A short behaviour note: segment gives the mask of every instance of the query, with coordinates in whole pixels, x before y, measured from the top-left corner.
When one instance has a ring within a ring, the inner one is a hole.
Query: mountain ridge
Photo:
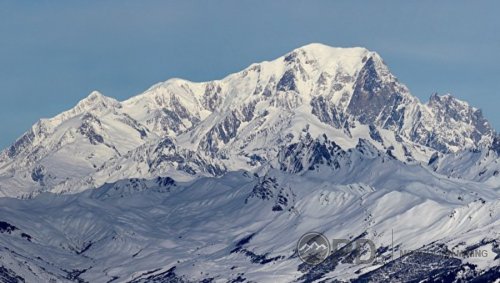
[[[175,79],[154,85],[143,93],[121,102],[94,91],[71,109],[52,118],[39,121],[9,148],[0,153],[0,281],[59,282],[306,282],[321,281],[366,282],[483,281],[500,278],[500,163],[500,139],[479,110],[449,95],[432,95],[428,102],[422,104],[390,71],[378,54],[362,48],[342,49],[313,44],[292,51],[275,60],[255,64],[220,80],[198,83]],[[330,239],[345,239],[348,245],[332,251],[318,266],[300,261],[296,244],[302,235],[312,231],[320,232]],[[367,247],[354,246],[359,239],[373,242],[373,261],[356,263],[356,257],[367,255]],[[473,252],[481,257],[462,257]]]
[[[16,186],[26,187],[34,186],[42,190],[49,190],[55,186],[60,186],[71,179],[81,179],[97,173],[111,159],[129,155],[146,144],[153,146],[168,137],[180,148],[199,154],[198,164],[206,163],[200,159],[220,160],[228,170],[254,170],[268,161],[274,159],[283,146],[298,141],[304,131],[316,138],[324,134],[344,149],[353,148],[359,138],[368,140],[381,150],[388,151],[401,160],[426,164],[435,152],[452,153],[469,150],[482,150],[492,145],[497,134],[479,110],[449,95],[440,96],[433,94],[427,103],[423,103],[393,76],[379,55],[364,48],[337,48],[315,43],[298,48],[274,60],[252,64],[243,70],[214,81],[196,82],[175,78],[153,85],[144,92],[121,102],[94,91],[72,108],[52,118],[40,120],[10,147],[0,153],[0,185],[10,186],[13,176]],[[200,167],[199,171],[188,169],[196,175],[204,171],[214,171]],[[173,170],[161,174],[178,174]],[[47,179],[39,182],[43,174]],[[64,164],[64,168],[58,168],[58,164]],[[68,172],[72,166],[75,170]]]

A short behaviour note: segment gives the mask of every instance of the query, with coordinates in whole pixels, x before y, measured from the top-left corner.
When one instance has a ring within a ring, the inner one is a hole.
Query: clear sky
[[[154,83],[176,77],[197,81],[217,79],[241,69],[254,62],[272,59],[300,46],[313,42],[318,42],[339,47],[362,46],[378,52],[398,78],[408,86],[414,95],[426,102],[432,92],[449,93],[482,109],[485,115],[498,130],[500,126],[500,98],[498,87],[500,80],[500,1],[228,1],[32,1],[0,0],[0,149],[10,144],[40,118],[53,116],[71,107],[95,89],[106,95],[122,100],[140,93]]]

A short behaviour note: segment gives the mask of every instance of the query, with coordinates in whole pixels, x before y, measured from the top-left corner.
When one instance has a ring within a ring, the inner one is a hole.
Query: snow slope
[[[484,258],[457,258],[459,265],[476,264],[477,268],[466,275],[477,277],[500,265],[498,245],[500,226],[499,189],[486,189],[480,184],[449,179],[420,168],[405,167],[396,159],[387,159],[385,169],[379,172],[379,158],[356,151],[349,155],[352,161],[363,165],[363,178],[357,183],[350,183],[343,176],[349,172],[322,165],[303,174],[290,174],[273,169],[259,176],[243,171],[229,173],[220,178],[207,177],[186,183],[163,178],[149,181],[134,179],[71,195],[42,194],[30,200],[0,199],[0,220],[16,227],[16,231],[0,233],[0,255],[4,269],[31,282],[50,281],[121,282],[172,282],[176,279],[188,282],[246,280],[253,282],[309,282],[312,278],[353,280],[374,270],[383,271],[383,266],[391,262],[392,250],[387,247],[395,246],[395,261],[400,260],[401,252],[434,247],[439,244],[456,253],[472,248],[489,250],[489,256]],[[372,240],[379,251],[373,263],[357,265],[351,263],[347,257],[319,270],[306,269],[295,253],[296,244],[301,235],[310,231],[320,231],[329,238],[352,239],[361,236]],[[416,279],[423,274],[406,274],[407,279]],[[436,265],[432,271],[437,272],[446,266]],[[428,267],[415,265],[415,270]]]

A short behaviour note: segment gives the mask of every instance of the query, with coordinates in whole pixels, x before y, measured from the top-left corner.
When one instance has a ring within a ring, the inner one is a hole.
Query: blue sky
[[[254,62],[272,59],[306,43],[317,42],[339,47],[364,46],[379,53],[397,77],[409,87],[413,94],[425,102],[433,92],[450,93],[480,108],[497,130],[500,126],[500,98],[497,85],[500,80],[500,1],[45,1],[0,1],[0,149],[10,144],[40,118],[53,116],[71,107],[95,89],[106,95],[122,100],[137,94],[155,83],[173,77],[180,77],[195,81],[217,79],[241,69]]]

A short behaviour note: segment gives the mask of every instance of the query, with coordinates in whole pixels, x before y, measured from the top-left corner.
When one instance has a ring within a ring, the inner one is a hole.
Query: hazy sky
[[[258,61],[273,59],[297,47],[313,42],[319,42],[338,47],[364,46],[379,53],[395,75],[410,88],[413,94],[426,101],[432,92],[450,93],[480,108],[496,128],[500,128],[500,97],[497,86],[500,81],[500,1],[122,1],[0,1],[0,149],[8,146],[40,118],[53,116],[71,107],[95,89],[106,95],[122,100],[137,94],[155,83],[173,77],[180,77],[195,81],[218,79]]]

